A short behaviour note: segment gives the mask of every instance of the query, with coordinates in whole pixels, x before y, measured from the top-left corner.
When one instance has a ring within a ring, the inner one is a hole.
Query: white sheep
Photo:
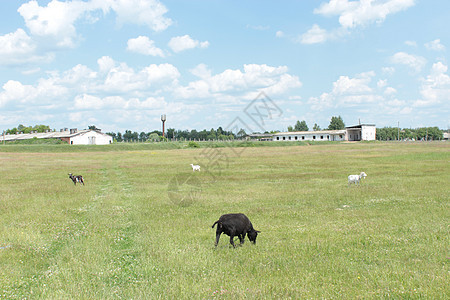
[[[351,183],[355,183],[355,185],[359,185],[361,179],[367,177],[367,174],[365,172],[362,172],[358,175],[349,175],[348,178],[348,187]]]
[[[198,165],[190,164],[193,170],[193,172],[198,171],[200,171],[200,165]]]

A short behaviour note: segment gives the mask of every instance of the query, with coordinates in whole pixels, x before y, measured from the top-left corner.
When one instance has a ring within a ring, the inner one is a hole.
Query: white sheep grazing
[[[198,171],[200,171],[200,167],[201,166],[197,165],[190,164],[193,170],[193,172]]]
[[[361,179],[367,177],[367,174],[365,172],[362,172],[358,175],[349,175],[348,178],[348,187],[351,183],[355,183],[355,185],[359,185]]]

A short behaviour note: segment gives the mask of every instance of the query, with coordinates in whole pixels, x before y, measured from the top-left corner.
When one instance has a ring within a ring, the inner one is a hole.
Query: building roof
[[[345,128],[351,129],[362,128],[362,126],[371,126],[375,127],[377,125],[373,124],[358,124],[360,125],[348,126]]]
[[[42,133],[33,133],[11,134],[5,134],[4,136],[4,140],[7,141],[20,140],[24,140],[36,138],[40,139],[61,138],[70,138],[75,136],[84,134],[91,131],[94,131],[100,134],[105,135],[104,133],[95,130],[91,130],[87,129],[88,130],[79,130],[75,131],[75,132],[70,130],[62,131],[53,131]],[[3,141],[3,135],[0,135],[0,141]]]
[[[280,135],[293,135],[318,134],[316,135],[325,134],[332,134],[330,135],[345,134],[346,132],[346,130],[323,130],[319,131],[298,131],[286,132],[282,132],[274,134],[275,136]]]

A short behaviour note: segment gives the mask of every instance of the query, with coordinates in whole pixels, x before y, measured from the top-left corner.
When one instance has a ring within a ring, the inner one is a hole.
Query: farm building
[[[68,130],[67,128],[59,131],[50,131],[43,133],[32,132],[32,133],[7,134],[0,137],[0,142],[7,141],[14,141],[31,139],[35,138],[40,139],[59,139],[73,145],[100,145],[111,144],[113,141],[112,137],[108,135],[103,133],[99,130],[82,130],[72,129]]]
[[[367,124],[360,124],[362,125],[350,126],[342,130],[334,130],[312,131],[283,132],[274,134],[272,140],[275,141],[348,141],[375,140],[376,130],[375,125]]]

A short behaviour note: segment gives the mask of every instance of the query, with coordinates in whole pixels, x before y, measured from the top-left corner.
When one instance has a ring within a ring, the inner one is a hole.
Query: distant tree
[[[295,125],[294,130],[297,131],[308,131],[309,129],[307,125],[305,120],[300,121],[302,122],[298,121]]]
[[[122,142],[123,140],[122,133],[118,132],[117,135],[117,142]]]
[[[175,138],[175,129],[173,128],[168,128],[167,131],[167,136],[170,140],[171,139]]]
[[[92,130],[101,130],[94,125],[92,125],[87,127],[89,128],[87,129]]]
[[[294,131],[293,127],[292,126],[288,126],[287,130],[288,128],[288,132],[290,132]]]
[[[331,119],[330,123],[328,127],[328,130],[338,130],[345,129],[345,124],[341,116],[335,117],[334,115]]]
[[[313,130],[316,131],[320,131],[321,129],[319,125],[318,126],[316,122],[313,127]]]
[[[238,132],[237,134],[237,138],[245,138],[243,137],[247,136],[247,134],[244,129],[241,128]]]
[[[117,141],[117,137],[116,133],[112,132],[107,132],[106,134],[111,136],[113,138],[113,142],[114,140]]]
[[[151,133],[148,138],[148,140],[158,142],[160,141],[160,136],[156,133]]]
[[[148,134],[144,132],[141,132],[139,135],[139,140],[142,141],[147,141],[148,137]]]

